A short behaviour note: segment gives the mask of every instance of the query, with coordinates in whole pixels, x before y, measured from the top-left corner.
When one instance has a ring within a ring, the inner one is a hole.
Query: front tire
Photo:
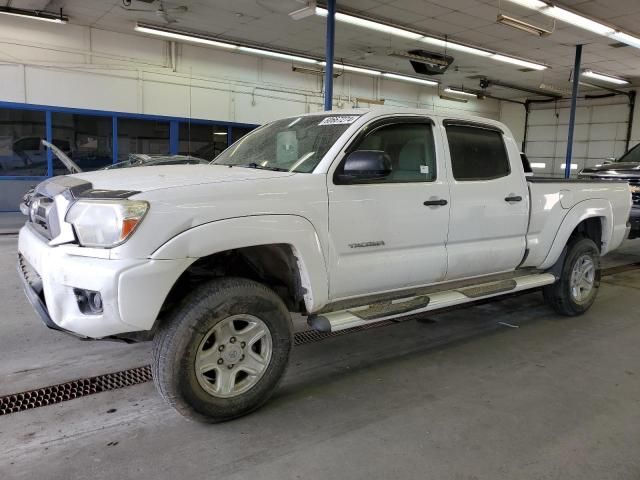
[[[290,315],[283,301],[269,288],[251,280],[236,278],[225,278],[212,281],[198,288],[187,297],[160,328],[154,339],[152,370],[154,382],[162,397],[181,414],[190,419],[211,423],[229,420],[247,414],[265,403],[277,386],[286,368],[292,343],[292,333]]]
[[[575,316],[586,312],[594,302],[599,288],[601,275],[600,268],[600,256],[598,247],[593,240],[586,238],[579,238],[569,243],[559,279],[554,284],[544,287],[543,292],[544,299],[557,313],[567,316]]]

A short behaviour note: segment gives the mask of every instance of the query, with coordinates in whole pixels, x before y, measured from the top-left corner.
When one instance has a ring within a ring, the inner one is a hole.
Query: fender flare
[[[554,265],[560,257],[571,235],[577,226],[582,222],[590,218],[601,218],[603,253],[611,240],[613,233],[613,210],[610,202],[604,199],[590,199],[578,203],[572,207],[563,219],[561,225],[557,231],[551,247],[545,259],[539,267],[541,269],[547,269]]]
[[[305,306],[309,312],[317,310],[328,302],[328,278],[326,261],[316,229],[308,219],[295,215],[282,215],[266,214],[225,219],[202,224],[182,232],[171,239],[151,253],[150,259],[170,259],[191,258],[195,259],[238,248],[275,244],[285,244],[290,246],[297,261],[301,284],[305,291],[304,296]]]

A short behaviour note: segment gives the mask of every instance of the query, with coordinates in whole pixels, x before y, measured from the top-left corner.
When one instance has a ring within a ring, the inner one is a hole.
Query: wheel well
[[[590,238],[596,245],[600,251],[602,247],[602,219],[599,217],[593,217],[584,220],[576,226],[569,239],[568,243],[570,243],[577,238]]]
[[[304,296],[305,291],[301,283],[301,278],[296,257],[293,248],[287,244],[272,244],[247,247],[220,252],[200,258],[187,268],[178,279],[167,296],[160,312],[160,317],[173,307],[183,298],[201,284],[220,277],[241,277],[251,279],[267,285],[282,299],[289,310],[295,312],[305,312]]]

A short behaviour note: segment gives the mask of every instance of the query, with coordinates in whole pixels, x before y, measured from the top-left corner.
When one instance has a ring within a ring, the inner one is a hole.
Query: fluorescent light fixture
[[[440,99],[458,102],[465,103],[469,102],[468,101],[467,99],[461,98],[451,97],[446,95],[440,94],[439,97]]]
[[[532,168],[538,168],[543,169],[541,168],[546,168],[546,163],[538,162],[529,163]]]
[[[615,40],[640,49],[640,38],[620,31],[616,28],[594,20],[583,15],[561,7],[551,5],[538,0],[508,0],[508,1],[539,12],[543,14],[572,25]]]
[[[619,85],[625,85],[630,83],[627,80],[595,72],[591,70],[584,70],[582,73],[583,76],[595,79],[602,81]]]
[[[337,12],[334,17],[338,21],[388,34],[405,38],[412,40],[417,40],[423,37],[425,35],[408,30],[367,19],[343,13]],[[317,15],[324,17],[328,16],[328,12],[325,8],[316,7],[315,11]]]
[[[563,88],[553,85],[549,84],[541,83],[538,88],[542,90],[550,91],[556,93],[563,95],[564,94],[571,94],[571,90],[567,88]]]
[[[547,68],[545,65],[530,62],[485,50],[423,34],[386,24],[380,22],[343,13],[337,12],[335,18],[338,21],[388,34],[393,35],[407,39],[418,41],[465,53],[494,59],[538,70],[543,70]],[[324,8],[316,7],[315,11],[316,15],[324,17],[328,16],[328,11]]]
[[[420,41],[426,43],[449,49],[480,56],[484,56],[487,57],[492,55],[492,52],[456,43],[433,37],[426,36],[422,38],[421,37]]]
[[[216,135],[220,136],[224,135],[225,136],[229,134],[226,132],[213,132],[213,135]]]
[[[444,89],[444,92],[456,94],[466,96],[477,98],[477,94],[472,93],[464,91],[464,90],[448,87]]]
[[[389,78],[397,80],[403,81],[425,85],[434,86],[438,85],[438,82],[430,80],[422,79],[414,77],[397,74],[391,73],[382,73],[383,76]]]
[[[134,30],[138,32],[162,37],[174,40],[178,40],[221,48],[230,49],[237,49],[239,46],[232,44],[213,40],[207,37],[188,33],[184,33],[177,31],[150,26],[138,23],[135,27]]]
[[[337,70],[350,71],[348,72],[360,73],[368,75],[372,75],[376,76],[381,75],[380,71],[359,67],[341,64],[333,64],[334,72]],[[326,66],[326,62],[322,61],[324,62],[319,62],[319,65]]]
[[[541,37],[550,35],[552,33],[551,31],[537,26],[519,19],[503,14],[499,14],[496,21],[501,24]]]
[[[536,70],[543,70],[547,68],[545,65],[539,64],[524,60],[496,53],[490,57],[495,60],[516,65]]]
[[[615,40],[640,49],[640,38],[633,36],[626,33],[618,31],[608,36]]]
[[[0,14],[36,20],[44,21],[52,23],[64,24],[68,23],[68,17],[64,16],[61,10],[60,14],[57,14],[50,12],[31,10],[27,10],[7,7],[0,7]]]
[[[288,15],[294,20],[300,20],[315,14],[316,4],[316,0],[310,0],[306,6],[289,13]]]
[[[318,64],[318,61],[314,59],[278,52],[267,50],[253,48],[251,47],[239,46],[238,49],[240,51],[252,54],[271,57],[286,60],[294,61],[302,63],[314,64]]]

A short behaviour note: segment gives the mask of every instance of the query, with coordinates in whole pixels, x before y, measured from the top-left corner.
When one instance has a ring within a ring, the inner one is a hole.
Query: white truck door
[[[528,189],[515,144],[507,148],[502,130],[494,126],[453,120],[444,120],[446,135],[445,148],[448,152],[450,170],[451,212],[447,245],[448,261],[447,280],[515,270],[523,258],[526,246],[529,206]]]
[[[449,217],[449,192],[441,142],[434,142],[434,128],[431,120],[421,117],[394,117],[375,121],[365,126],[350,145],[340,163],[333,167],[328,176],[330,257],[329,266],[331,300],[428,284],[442,280],[446,273],[446,242]],[[348,153],[360,150],[373,150],[386,152],[391,159],[392,171],[388,177],[365,182],[352,182],[339,179]]]

